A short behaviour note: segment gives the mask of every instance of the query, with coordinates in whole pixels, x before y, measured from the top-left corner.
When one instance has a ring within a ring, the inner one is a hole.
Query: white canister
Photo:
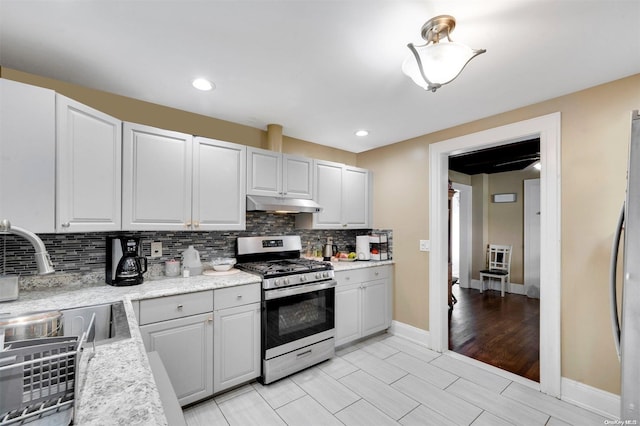
[[[180,263],[178,260],[173,259],[165,261],[165,275],[168,277],[176,277],[180,275]]]
[[[362,236],[356,236],[356,252],[358,260],[370,260],[371,257],[370,252],[370,240],[368,235],[364,235]]]

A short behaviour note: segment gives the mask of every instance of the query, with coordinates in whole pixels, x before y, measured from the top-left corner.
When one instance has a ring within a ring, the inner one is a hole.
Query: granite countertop
[[[357,261],[345,261],[331,262],[334,268],[334,271],[337,272],[349,270],[366,268],[379,266],[390,265],[394,264],[393,260],[377,261]]]
[[[18,301],[0,303],[0,313],[18,314],[36,311],[53,310],[123,301],[130,327],[131,338],[97,346],[93,357],[82,356],[81,364],[88,361],[85,378],[79,385],[79,398],[75,401],[75,425],[102,425],[106,423],[116,425],[168,425],[148,360],[131,301],[256,283],[262,281],[258,276],[238,271],[234,274],[222,274],[215,276],[198,276],[187,278],[171,278],[147,281],[140,285],[128,287],[115,287],[102,283],[85,285],[79,288],[57,287],[27,291],[21,290]]]
[[[76,402],[75,425],[104,425],[107,418],[110,425],[168,425],[148,360],[131,301],[257,283],[262,282],[259,276],[239,271],[233,274],[205,275],[186,278],[171,278],[148,280],[140,285],[128,287],[115,287],[102,283],[90,283],[77,287],[67,286],[21,291],[18,301],[0,303],[0,314],[18,314],[37,311],[62,309],[123,301],[130,327],[131,338],[96,346],[94,356],[88,361],[86,376],[79,387],[80,395]],[[335,272],[393,264],[393,261],[379,261],[332,262]]]

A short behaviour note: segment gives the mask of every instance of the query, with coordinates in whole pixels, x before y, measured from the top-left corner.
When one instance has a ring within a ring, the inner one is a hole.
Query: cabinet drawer
[[[259,302],[261,301],[261,294],[260,283],[255,283],[257,284],[243,285],[220,289],[215,290],[214,297],[214,309],[217,310]]]
[[[340,271],[335,273],[335,277],[338,283],[338,286],[351,284],[366,281],[367,273],[367,268],[360,269],[356,269],[344,271]]]
[[[388,278],[389,274],[389,266],[378,266],[364,269],[365,275],[363,281],[368,281]]]
[[[213,290],[200,292],[183,294],[144,300],[140,300],[140,325],[184,317],[213,311]]]

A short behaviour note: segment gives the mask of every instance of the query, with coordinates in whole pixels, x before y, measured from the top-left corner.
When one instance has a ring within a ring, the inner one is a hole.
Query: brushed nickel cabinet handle
[[[63,228],[67,228],[70,227],[70,222],[64,222],[66,223],[62,223],[61,225]]]
[[[183,308],[183,304],[178,304],[177,307],[178,310],[182,310]]]

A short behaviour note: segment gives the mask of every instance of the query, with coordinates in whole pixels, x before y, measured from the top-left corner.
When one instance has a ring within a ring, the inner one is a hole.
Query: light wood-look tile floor
[[[184,410],[187,426],[250,426],[287,425],[291,426],[344,425],[380,426],[387,425],[569,425],[584,426],[605,424],[606,418],[536,391],[524,385],[509,380],[445,354],[439,354],[399,337],[383,334],[338,351],[335,358],[267,386],[251,383]]]

